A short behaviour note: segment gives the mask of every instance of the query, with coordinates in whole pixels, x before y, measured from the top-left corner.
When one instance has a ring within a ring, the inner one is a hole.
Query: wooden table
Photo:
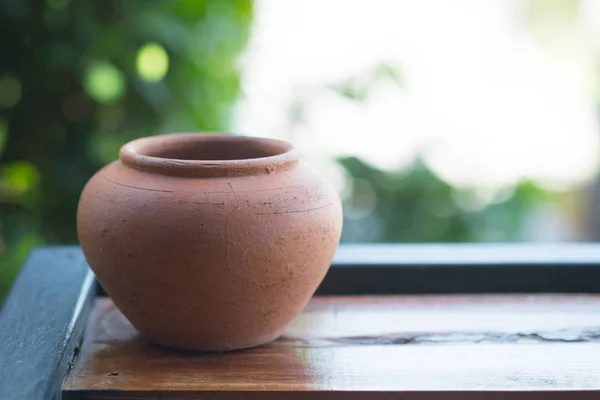
[[[376,398],[425,399],[600,399],[600,295],[449,295],[445,296],[354,296],[316,297],[277,342],[256,349],[220,354],[196,354],[176,352],[149,343],[139,336],[110,300],[102,297],[96,300],[81,350],[63,386],[63,399],[372,399]]]

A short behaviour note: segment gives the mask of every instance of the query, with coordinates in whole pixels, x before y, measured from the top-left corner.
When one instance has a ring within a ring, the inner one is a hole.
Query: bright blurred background
[[[600,238],[600,187],[598,183],[600,140],[600,3],[596,0],[403,0],[259,0],[127,0],[4,0],[0,7],[0,299],[29,251],[34,246],[76,243],[75,210],[82,186],[97,169],[117,158],[119,146],[136,137],[179,131],[223,131],[291,140],[308,159],[328,175],[344,199],[344,242],[469,242],[594,241]]]

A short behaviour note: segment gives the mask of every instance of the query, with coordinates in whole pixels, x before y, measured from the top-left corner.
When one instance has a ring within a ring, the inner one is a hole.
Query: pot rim
[[[194,177],[211,177],[268,174],[290,168],[298,162],[299,156],[297,152],[291,144],[281,140],[223,133],[205,133],[201,132],[191,133],[174,133],[151,136],[140,138],[127,143],[121,147],[119,155],[121,162],[128,167],[141,171],[171,176]],[[272,150],[275,154],[264,156],[234,159],[215,160],[209,159],[186,159],[162,157],[156,153],[165,152],[186,144],[199,145],[204,143],[208,145],[218,143],[229,143],[236,146],[245,146],[249,145],[264,146]]]

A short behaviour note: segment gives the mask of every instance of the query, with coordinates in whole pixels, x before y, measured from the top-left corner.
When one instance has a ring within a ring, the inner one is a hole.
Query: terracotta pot
[[[77,218],[78,235],[86,258],[100,283],[121,311],[141,333],[154,342],[178,349],[205,351],[223,351],[257,346],[279,337],[286,326],[305,306],[328,270],[340,238],[342,217],[340,201],[331,184],[320,174],[299,160],[291,145],[282,141],[227,135],[199,134],[171,134],[135,140],[122,147],[119,160],[100,170],[87,184],[80,199]]]

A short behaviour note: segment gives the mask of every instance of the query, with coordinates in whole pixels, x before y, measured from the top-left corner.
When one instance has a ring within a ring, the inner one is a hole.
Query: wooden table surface
[[[200,354],[176,352],[149,343],[142,338],[107,298],[98,299],[79,355],[63,387],[64,399],[281,399],[330,398],[355,399],[391,398],[413,399],[600,399],[600,295],[472,295],[468,296],[434,296],[316,297],[291,325],[284,336],[272,344],[249,350],[219,354]]]

